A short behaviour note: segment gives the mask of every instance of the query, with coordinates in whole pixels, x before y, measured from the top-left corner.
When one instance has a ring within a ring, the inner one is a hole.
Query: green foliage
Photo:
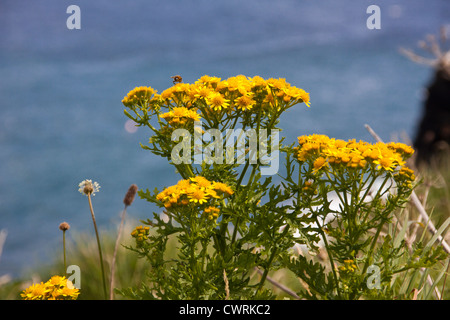
[[[438,236],[444,233],[450,221],[445,221],[433,237],[416,240],[412,245],[405,240],[410,230],[407,217],[400,223],[413,188],[414,174],[405,164],[413,149],[403,144],[370,143],[339,140],[317,135],[299,137],[299,146],[284,146],[281,141],[271,145],[271,151],[280,150],[284,156],[285,174],[277,185],[271,177],[263,177],[262,170],[267,164],[260,159],[243,165],[213,162],[207,156],[200,165],[190,162],[176,163],[171,152],[176,144],[169,137],[175,127],[193,130],[191,110],[196,111],[205,120],[207,128],[217,128],[222,133],[240,123],[245,127],[256,129],[256,142],[264,140],[260,129],[274,130],[281,113],[306,97],[294,99],[286,94],[291,86],[282,81],[267,81],[263,90],[260,82],[240,77],[225,83],[204,79],[193,85],[177,85],[157,97],[151,88],[146,99],[133,103],[137,96],[130,93],[123,102],[136,116],[125,111],[126,115],[140,125],[148,126],[154,134],[150,139],[152,146],[143,148],[168,159],[183,179],[176,186],[166,187],[161,191],[139,191],[140,197],[159,206],[165,215],[164,220],[158,212],[142,223],[151,231],[148,236],[136,236],[135,245],[127,247],[150,264],[146,282],[137,287],[118,290],[120,294],[133,299],[273,299],[278,297],[267,285],[268,274],[275,271],[289,272],[299,278],[303,287],[297,294],[305,299],[406,299],[414,288],[425,285],[425,276],[432,267],[447,260],[448,256],[436,242]],[[238,107],[244,91],[254,98],[251,110]],[[217,183],[233,190],[224,196],[211,191]],[[218,91],[228,103],[213,107],[212,97],[217,98]],[[195,154],[195,146],[184,141],[183,150],[189,155]],[[207,87],[211,98],[201,98],[199,92]],[[149,121],[156,114],[160,128],[156,129]],[[175,245],[175,254],[168,254],[168,243]],[[447,270],[439,269],[438,278],[444,278]],[[206,141],[201,140],[200,148],[212,147]],[[219,147],[230,147],[227,137]],[[261,270],[261,277],[253,277],[254,270]],[[429,298],[434,285],[422,296]],[[297,253],[292,249],[303,247],[305,252]],[[244,142],[250,145],[251,137],[246,135]],[[232,81],[238,81],[237,89],[231,86]],[[198,178],[206,179],[201,187]],[[211,215],[212,208],[221,214]],[[231,141],[235,150],[239,143]],[[175,122],[174,113],[180,114]],[[160,119],[172,119],[166,123]]]

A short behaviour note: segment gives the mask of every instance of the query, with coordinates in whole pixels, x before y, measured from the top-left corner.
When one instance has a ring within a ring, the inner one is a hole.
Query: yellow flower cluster
[[[393,171],[398,167],[404,167],[406,159],[410,157],[414,152],[413,148],[401,143],[378,143],[372,144],[362,141],[357,142],[354,139],[347,141],[331,138],[325,135],[314,134],[307,136],[302,136],[298,137],[299,146],[296,148],[297,158],[300,162],[311,161],[315,172],[320,170],[329,166],[343,166],[351,168],[364,168],[370,165],[378,170]]]
[[[397,183],[402,183],[406,185],[406,187],[410,188],[414,187],[412,185],[412,180],[413,182],[416,178],[414,172],[414,171],[407,167],[402,167],[396,175],[394,176]]]
[[[151,100],[153,95],[156,94],[157,91],[150,87],[140,86],[141,87],[137,87],[132,90],[127,94],[122,101],[123,104],[128,107],[135,105],[141,106]]]
[[[209,205],[205,210],[205,211],[210,219],[218,217],[219,213],[219,209],[212,205],[215,199],[220,199],[232,195],[233,191],[229,186],[223,183],[211,181],[201,176],[197,176],[189,179],[181,180],[175,185],[168,187],[158,194],[156,198],[163,203],[166,209],[182,206],[194,205],[196,207],[204,204]]]
[[[22,299],[27,300],[76,300],[79,294],[79,289],[74,287],[71,281],[62,276],[52,276],[51,279],[44,283],[33,284],[22,292],[21,295]]]
[[[219,215],[220,211],[220,209],[216,207],[210,206],[206,208],[205,209],[204,211],[207,215],[209,220],[217,219]]]
[[[354,261],[350,259],[346,260],[344,260],[344,265],[340,266],[339,269],[342,272],[355,272],[357,268],[357,267]]]
[[[143,242],[148,239],[149,232],[149,228],[148,226],[144,227],[141,225],[137,227],[131,232],[131,236],[135,238],[138,245],[138,246],[142,245]]]
[[[191,89],[195,91],[194,97],[198,99],[204,99],[211,107],[215,111],[223,109],[231,110],[236,109],[247,111],[252,109],[258,104],[268,108],[275,108],[279,109],[290,104],[299,103],[303,102],[309,106],[310,101],[309,94],[302,89],[292,86],[283,78],[277,79],[271,78],[266,80],[258,76],[251,78],[241,75],[222,80],[216,77],[210,77],[206,75],[199,79]]]
[[[128,94],[122,101],[125,106],[141,105],[142,102],[151,103],[160,103],[170,108],[176,106],[190,108],[197,108],[208,107],[207,110],[220,111],[225,110],[229,112],[236,110],[248,111],[253,109],[256,105],[260,106],[265,110],[279,110],[287,108],[297,103],[303,102],[309,106],[310,102],[309,94],[302,89],[292,86],[283,78],[277,79],[271,78],[266,80],[258,76],[252,78],[240,75],[223,80],[220,78],[204,75],[193,84],[185,83],[177,83],[165,90],[159,95],[151,87],[138,87],[129,92]]]
[[[186,124],[187,123],[191,123],[195,121],[199,121],[200,120],[200,116],[195,110],[189,109],[185,107],[175,107],[170,111],[161,115],[160,117],[166,120],[170,125],[175,126],[182,126]]]
[[[303,192],[306,193],[313,194],[311,195],[317,194],[317,190],[315,186],[314,186],[312,181],[305,181],[303,186],[302,189]]]

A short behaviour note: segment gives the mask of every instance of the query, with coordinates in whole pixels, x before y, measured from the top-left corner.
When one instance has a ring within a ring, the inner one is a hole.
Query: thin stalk
[[[234,225],[234,227],[231,241],[230,245],[234,244],[234,243],[236,239],[238,229],[238,225],[240,222],[240,217],[238,216]]]
[[[261,290],[268,275],[270,268],[271,263],[272,265],[273,259],[274,259],[277,252],[277,248],[276,245],[275,245],[272,252],[270,257],[269,258],[268,263],[264,270],[264,274],[263,272],[257,291],[254,293],[258,293]],[[287,224],[284,230],[280,237],[281,239],[284,238],[284,237],[288,231],[290,226],[288,225]]]
[[[300,300],[300,298],[294,291],[277,281],[268,276],[266,278],[268,282],[269,282],[276,287],[291,296],[298,300]],[[263,270],[262,272],[259,268],[255,267],[254,269],[256,270],[258,274],[263,275]]]
[[[253,168],[249,178],[247,188],[249,185],[250,187],[253,182],[253,180],[257,170],[258,170],[260,165],[258,164],[252,165],[253,167]]]
[[[369,260],[373,253],[375,248],[375,246],[382,228],[387,220],[389,216],[384,214],[381,219],[380,223],[374,236],[370,247],[367,255],[368,259],[366,261],[361,274],[365,274],[367,269],[369,265]],[[389,177],[386,177],[380,187],[376,195],[376,199],[384,195],[380,193],[389,179]],[[392,205],[395,207],[397,203],[397,201]],[[389,209],[387,209],[384,211],[389,213]]]
[[[441,299],[442,300],[444,295],[446,282],[447,280],[448,272],[450,265],[450,260],[448,260],[447,265],[447,271],[446,271],[444,276],[443,285],[441,291],[442,292]]]
[[[364,202],[364,201],[371,191],[370,191],[373,185],[378,177],[375,173],[375,175],[369,174],[369,175],[364,183],[363,181],[362,188],[367,183],[370,178],[372,178],[367,187],[366,190],[363,195],[360,199],[361,199],[360,203],[357,205],[359,205]]]
[[[365,263],[362,271],[361,274],[365,274],[367,269],[369,266],[369,261],[373,254],[377,240],[386,220],[383,216],[382,220],[379,225],[374,236],[370,247],[368,252],[367,257],[368,257]]]
[[[199,299],[200,294],[199,281],[199,277],[198,262],[195,253],[195,249],[196,243],[195,239],[190,238],[192,239],[192,240],[190,251],[190,264],[191,270],[194,274],[192,275],[194,287],[195,289],[195,296],[192,298],[195,300]]]
[[[121,222],[119,228],[114,251],[112,260],[111,264],[110,285],[110,300],[113,300],[114,298],[113,290],[114,286],[115,263],[119,244],[120,242],[120,238],[122,231],[123,228],[126,211],[127,206],[125,206],[121,216]]]
[[[269,269],[270,271],[270,266],[274,258],[277,251],[275,246],[272,252],[267,265],[262,276],[257,290],[256,293],[260,291],[261,290],[268,275]]]
[[[63,254],[64,266],[64,270],[63,274],[66,274],[67,272],[66,256],[66,252],[65,237],[65,231],[67,230],[63,230]]]
[[[340,292],[338,279],[337,274],[335,269],[335,265],[332,252],[330,250],[327,238],[323,231],[317,218],[316,216],[315,219],[320,233],[323,239],[325,248],[327,252],[334,279],[336,284],[336,288],[338,297],[340,298]]]
[[[231,243],[232,245],[235,241],[237,235],[238,229],[238,225],[240,222],[240,217],[239,215],[236,219],[234,226],[233,234],[232,236]],[[258,163],[257,165],[253,165],[253,168],[249,178],[248,183],[246,187],[248,188],[253,182],[254,177],[256,172],[259,167]],[[245,171],[248,167],[249,162],[247,162],[245,169]],[[241,184],[238,184],[238,188],[240,185]]]
[[[93,208],[91,199],[91,195],[89,192],[87,195],[88,197],[89,205],[93,222],[97,241],[99,254],[101,269],[103,285],[103,288],[105,299],[107,299],[106,279],[105,278],[104,268],[102,254],[101,246],[97,227]]]
[[[239,189],[241,186],[242,181],[250,164],[251,163],[247,162],[246,163],[242,172],[241,173],[241,174],[237,182],[236,188]]]

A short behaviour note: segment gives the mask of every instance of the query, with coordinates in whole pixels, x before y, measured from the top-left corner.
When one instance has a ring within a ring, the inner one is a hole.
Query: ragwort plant
[[[412,147],[399,143],[379,143],[372,144],[362,141],[333,139],[323,135],[310,135],[298,137],[298,146],[289,151],[293,159],[286,178],[286,189],[295,190],[292,209],[299,214],[298,220],[313,227],[305,228],[299,227],[299,234],[315,245],[321,240],[330,264],[327,271],[321,264],[309,261],[302,255],[285,261],[287,267],[309,285],[308,291],[302,292],[305,298],[357,299],[366,298],[393,299],[396,295],[391,281],[394,275],[412,269],[431,266],[437,261],[448,257],[440,247],[423,249],[420,245],[408,254],[404,239],[393,239],[394,234],[387,229],[391,222],[395,211],[401,210],[411,194],[415,177],[413,170],[406,166],[406,161],[413,153]],[[298,165],[298,180],[293,179],[294,163]],[[310,235],[305,234],[305,230],[314,234],[318,238],[312,241]]]
[[[298,145],[284,146],[278,136],[278,125],[281,114],[296,104],[303,103],[309,107],[309,94],[281,79],[250,78],[241,75],[223,80],[216,77],[204,76],[192,84],[181,82],[181,76],[174,80],[174,85],[159,94],[152,87],[137,87],[124,96],[125,114],[139,126],[148,127],[152,133],[147,144],[143,148],[167,159],[181,177],[178,183],[152,192],[148,189],[139,191],[139,196],[159,206],[166,217],[156,213],[131,232],[136,245],[128,248],[149,261],[148,281],[140,287],[117,290],[123,296],[140,299],[269,299],[277,297],[265,283],[271,271],[288,270],[301,279],[305,286],[297,295],[303,299],[322,299],[392,298],[395,293],[392,276],[408,270],[431,266],[446,257],[438,247],[417,247],[412,253],[407,251],[402,241],[395,241],[384,229],[388,228],[395,210],[402,208],[411,193],[415,179],[414,172],[405,165],[406,159],[412,155],[414,149],[401,143],[370,143],[335,139],[316,134],[298,137]],[[268,165],[278,160],[279,150],[285,155],[285,173],[280,184],[274,184]],[[322,249],[326,252],[327,264],[312,258]],[[168,243],[174,240],[178,244],[175,256],[168,253]],[[256,268],[261,275],[258,279],[251,276]],[[306,249],[304,253],[294,252],[299,246]],[[376,271],[374,283],[370,275],[372,270]]]

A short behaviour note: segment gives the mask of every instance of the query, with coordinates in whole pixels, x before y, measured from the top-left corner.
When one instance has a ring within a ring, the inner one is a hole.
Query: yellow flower
[[[212,185],[210,181],[205,178],[201,176],[196,176],[192,178],[190,178],[191,181],[196,183],[199,188],[200,186],[200,189],[204,190],[211,187]]]
[[[223,183],[217,182],[216,181],[213,185],[214,190],[218,191],[222,193],[224,193],[228,195],[232,195],[234,193],[232,189],[227,185]]]
[[[123,104],[128,107],[135,105],[139,105],[147,102],[151,100],[152,96],[152,95],[156,94],[157,91],[150,87],[140,86],[141,87],[137,87],[132,90],[127,94],[122,101]]]
[[[366,163],[366,162],[362,156],[358,153],[357,154],[356,152],[351,154],[349,163],[348,164],[349,167],[357,168],[360,167],[365,167]]]
[[[319,157],[313,162],[314,171],[316,171],[316,172],[322,168],[328,165],[328,164],[325,158],[323,157]]]
[[[208,195],[202,190],[198,188],[197,189],[193,189],[188,195],[189,201],[192,202],[201,204],[207,202],[208,198]]]
[[[415,180],[415,175],[413,170],[407,167],[402,167],[398,174],[406,177],[411,180]]]
[[[219,82],[218,82],[216,86],[216,91],[219,92],[223,92],[228,90],[229,84],[227,80],[223,80]]]
[[[298,90],[297,95],[296,97],[301,99],[309,108],[310,106],[310,98],[309,93],[308,93],[302,89],[296,89]]]
[[[201,84],[203,85],[215,87],[221,80],[220,78],[216,77],[211,77],[207,75],[205,75],[196,81],[196,84]]]
[[[358,142],[354,139],[347,141],[336,139],[332,139],[324,135],[313,134],[308,136],[302,136],[298,137],[298,141],[299,145],[295,149],[298,161],[303,162],[309,160],[313,161],[314,171],[316,172],[326,165],[326,162],[333,167],[340,166],[344,166],[354,169],[360,169],[364,168],[368,165],[378,170],[382,170],[392,172],[405,165],[405,159],[411,155],[413,150],[406,145],[394,143],[380,143],[372,144],[362,141]]]
[[[349,259],[348,260],[344,260],[344,265],[339,267],[339,270],[343,272],[355,272],[357,270],[357,266],[353,260]]]
[[[286,102],[288,102],[292,100],[298,102],[303,102],[309,107],[310,107],[309,100],[309,93],[308,93],[302,89],[292,86],[287,85],[284,87],[282,87],[277,95],[281,98]]]
[[[303,188],[302,186],[302,191],[308,194],[317,194],[317,192],[316,185],[315,187],[313,181],[308,180],[310,181],[305,181]]]
[[[199,86],[195,88],[194,89],[194,97],[197,99],[205,99],[205,101],[208,97],[212,92],[213,91],[209,88],[205,86]]]
[[[235,101],[236,107],[241,110],[248,110],[252,109],[255,103],[255,101],[248,95],[244,95],[240,97],[238,97]]]
[[[174,87],[171,87],[167,89],[162,92],[160,96],[162,98],[160,99],[166,100],[171,99],[174,92]]]
[[[251,80],[253,88],[265,87],[267,84],[266,85],[266,80],[259,76],[254,76]]]
[[[224,183],[210,181],[204,177],[200,176],[196,176],[189,179],[181,180],[175,185],[168,187],[159,193],[156,197],[159,201],[161,201],[166,208],[171,208],[175,206],[198,205],[202,205],[206,203],[211,203],[222,197],[233,193],[232,189]]]
[[[79,293],[79,289],[75,288],[71,282],[64,277],[60,276],[54,276],[45,283],[34,284],[26,289],[21,293],[21,297],[26,300],[73,300],[77,299]]]
[[[31,285],[31,286],[27,288],[21,293],[21,297],[25,300],[43,300],[48,290],[47,289],[43,282],[40,283]]]
[[[74,288],[72,283],[72,287],[66,286],[68,287],[63,287],[60,291],[60,295],[65,298],[69,298],[74,297],[74,296],[78,291],[78,289]],[[67,282],[70,283],[71,285],[71,282]]]
[[[383,168],[384,169],[388,171],[393,171],[394,167],[393,169],[394,164],[393,160],[389,158],[380,158],[379,160],[375,160],[374,163],[378,165],[377,169]]]
[[[269,106],[274,104],[275,100],[273,94],[269,92],[268,92],[263,101],[263,102],[268,104]]]
[[[195,110],[189,109],[185,107],[174,107],[173,110],[163,114],[160,117],[166,120],[170,125],[174,126],[179,125],[183,125],[189,122],[190,123],[200,120],[200,116]]]
[[[394,175],[394,178],[397,183],[411,189],[413,187],[412,183],[416,178],[413,170],[405,166],[400,169],[398,173]]]
[[[177,187],[180,189],[187,189],[191,185],[190,181],[198,182],[199,181],[205,179],[203,180],[207,180],[208,179],[198,176],[195,177],[190,179],[182,180],[181,180],[177,183]],[[204,179],[201,179],[202,178]]]
[[[225,109],[229,106],[229,100],[225,99],[220,93],[216,92],[211,92],[207,98],[207,102],[211,107],[212,109],[216,111],[220,111],[222,108]]]
[[[324,135],[314,134],[310,136],[302,136],[298,137],[299,146],[297,154],[298,161],[305,161],[311,156],[317,155],[324,148],[328,147],[330,139]]]
[[[242,92],[240,93],[245,92],[250,88],[250,84],[247,78],[243,75],[239,75],[237,76],[228,78],[226,82],[228,91],[237,91]]]
[[[387,143],[387,147],[392,149],[399,153],[400,153],[406,157],[410,157],[414,153],[414,149],[412,147],[402,143],[394,142],[389,142],[391,143]]]
[[[59,276],[54,276],[46,282],[46,286],[50,287],[54,287],[65,286],[67,281],[65,277]]]
[[[201,111],[201,116],[209,120],[221,121],[225,124],[238,123],[233,119],[242,116],[244,122],[252,121],[251,113],[258,114],[258,118],[262,117],[267,118],[273,116],[278,118],[283,111],[297,103],[303,102],[309,106],[309,94],[302,89],[292,86],[283,78],[276,79],[272,78],[266,80],[259,76],[249,77],[239,75],[222,80],[221,78],[204,75],[192,84],[181,82],[166,89],[159,95],[152,87],[137,87],[130,91],[122,101],[124,105],[131,108],[139,107],[143,113],[155,112],[168,122],[169,126],[178,128],[190,124],[191,120],[199,120],[200,115],[180,116],[174,116],[173,111],[177,106]],[[163,127],[160,134],[170,134],[171,128]],[[234,112],[234,108],[245,111],[245,114]],[[170,109],[165,113],[159,114],[162,108]],[[218,111],[220,115],[214,113]],[[258,123],[264,120],[260,119]]]
[[[138,226],[131,232],[131,236],[134,238],[135,238],[137,246],[140,247],[142,246],[145,240],[148,240],[149,231],[149,227],[148,226],[144,227],[141,225],[139,226]]]
[[[273,78],[269,78],[266,82],[266,84],[270,87],[274,88],[279,89],[287,88],[289,86],[284,78],[275,79]]]
[[[206,208],[205,208],[204,212],[208,214],[208,219],[210,220],[217,219],[219,215],[220,211],[220,209],[216,207],[210,206]]]

